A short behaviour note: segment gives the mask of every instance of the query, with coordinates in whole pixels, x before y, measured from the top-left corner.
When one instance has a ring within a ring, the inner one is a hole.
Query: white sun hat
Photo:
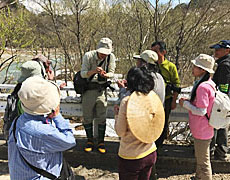
[[[51,113],[51,112],[56,110],[56,109],[60,103],[60,92],[59,88],[54,82],[50,81],[48,81],[38,76],[28,77],[23,83],[18,93],[19,98],[20,98],[22,104],[22,108],[26,113],[34,115],[43,115]]]
[[[204,70],[210,73],[214,73],[213,67],[214,68],[215,61],[213,57],[206,54],[201,54],[198,56],[193,60],[190,61],[196,66],[199,67]]]

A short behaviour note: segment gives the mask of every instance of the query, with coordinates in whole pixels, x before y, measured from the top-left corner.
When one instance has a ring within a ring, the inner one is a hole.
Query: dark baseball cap
[[[230,49],[230,40],[221,40],[220,42],[209,47],[212,49],[217,49],[221,48]]]

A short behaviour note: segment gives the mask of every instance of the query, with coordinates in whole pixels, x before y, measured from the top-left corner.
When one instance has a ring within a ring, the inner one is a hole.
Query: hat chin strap
[[[52,110],[48,115],[47,113],[47,118],[50,119],[51,119],[56,116],[55,110]]]

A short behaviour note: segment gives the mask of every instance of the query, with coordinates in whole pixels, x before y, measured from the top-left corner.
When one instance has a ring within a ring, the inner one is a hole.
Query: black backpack
[[[21,83],[17,84],[13,92],[9,95],[8,94],[7,100],[7,104],[6,106],[3,120],[4,120],[3,130],[3,134],[5,139],[8,140],[9,134],[9,130],[13,121],[19,116],[17,105],[19,100],[18,94],[17,94],[21,87]]]
[[[78,71],[75,75],[73,79],[74,84],[74,88],[77,94],[83,94],[87,89],[88,84],[88,80],[86,78],[82,78],[80,74],[81,72],[82,71]]]

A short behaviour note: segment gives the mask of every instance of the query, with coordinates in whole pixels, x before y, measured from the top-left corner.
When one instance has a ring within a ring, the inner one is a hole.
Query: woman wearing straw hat
[[[154,81],[150,73],[145,66],[139,68],[135,67],[131,68],[128,73],[127,78],[127,87],[130,91],[131,95],[126,97],[122,100],[120,105],[119,112],[115,110],[115,129],[117,133],[121,138],[119,150],[119,168],[119,180],[133,180],[137,179],[142,180],[148,180],[150,177],[151,171],[155,164],[156,160],[156,146],[154,141],[159,137],[163,129],[164,125],[164,111],[162,103],[158,95],[152,90],[154,87]]]
[[[210,143],[212,138],[214,134],[214,129],[209,125],[208,120],[205,115],[210,116],[212,106],[214,102],[215,94],[213,87],[215,87],[215,83],[211,79],[209,74],[214,73],[213,69],[215,60],[210,56],[205,54],[201,54],[197,57],[191,61],[194,65],[192,70],[193,76],[199,78],[195,83],[192,90],[190,101],[182,97],[179,101],[180,105],[185,108],[189,111],[189,124],[191,132],[194,138],[194,145],[196,161],[196,172],[195,179],[210,180],[212,179],[212,172],[210,160]]]

